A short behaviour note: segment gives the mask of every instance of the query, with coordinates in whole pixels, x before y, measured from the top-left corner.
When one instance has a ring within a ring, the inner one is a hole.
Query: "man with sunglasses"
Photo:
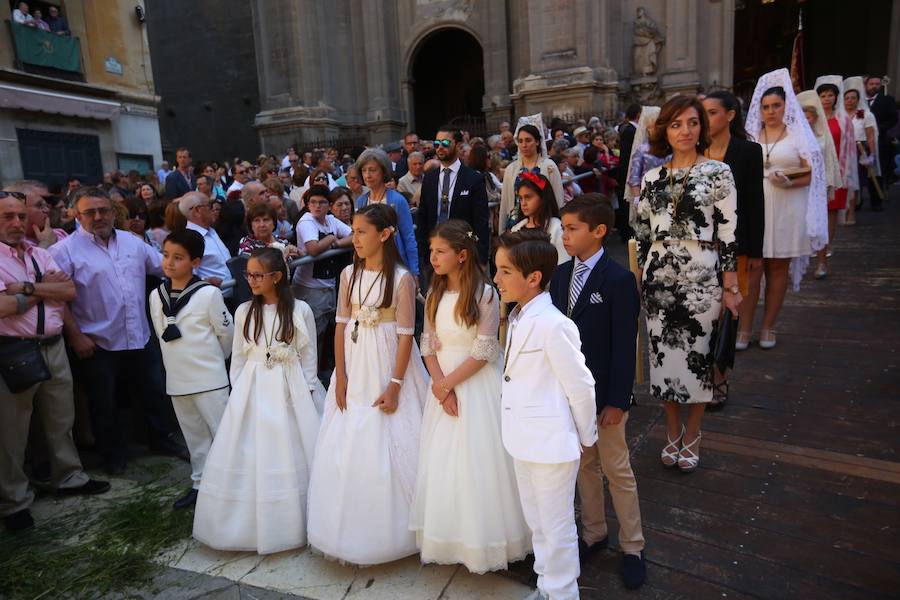
[[[32,527],[34,522],[29,509],[34,497],[24,470],[26,449],[33,410],[41,423],[51,466],[52,482],[60,496],[103,493],[111,487],[107,482],[91,480],[84,471],[71,434],[74,418],[71,371],[61,335],[65,302],[75,297],[75,286],[44,249],[24,243],[27,219],[23,192],[0,191],[0,299],[0,345],[20,343],[23,338],[36,342],[51,377],[22,391],[12,392],[0,376],[0,514],[8,531],[19,531]]]
[[[127,463],[126,422],[117,416],[119,398],[126,395],[125,384],[141,398],[149,427],[150,447],[158,452],[187,458],[186,448],[172,437],[175,423],[171,404],[166,394],[158,358],[151,355],[149,326],[147,318],[145,282],[148,274],[162,277],[161,256],[154,248],[129,232],[114,229],[115,209],[108,193],[97,187],[84,187],[74,194],[74,206],[81,227],[72,235],[51,247],[50,251],[60,270],[75,282],[76,296],[70,303],[64,318],[64,331],[70,347],[78,359],[77,373],[84,382],[89,398],[91,423],[97,449],[104,459],[106,471],[114,475],[123,474]]]
[[[191,167],[192,161],[190,151],[184,147],[176,149],[176,158],[177,168],[168,175],[165,180],[165,197],[169,200],[173,200],[180,197],[186,193],[196,189],[196,179]]]
[[[458,150],[463,141],[462,132],[446,125],[438,130],[435,141],[436,155],[440,163],[440,168],[426,172],[423,178],[417,220],[416,236],[418,241],[420,264],[428,265],[429,239],[431,231],[439,224],[451,218],[464,220],[470,224],[478,239],[477,245],[481,262],[488,263],[489,240],[487,195],[483,176],[459,161]]]
[[[317,151],[313,156],[313,162],[314,166],[312,172],[305,185],[306,189],[318,185],[326,185],[331,191],[338,185],[331,173],[333,169],[332,160],[326,152]],[[315,181],[311,178],[320,170],[325,172],[326,176],[326,180]]]
[[[242,161],[235,164],[233,171],[233,181],[226,192],[226,196],[234,191],[240,191],[246,183],[250,182],[250,163],[246,161]]]

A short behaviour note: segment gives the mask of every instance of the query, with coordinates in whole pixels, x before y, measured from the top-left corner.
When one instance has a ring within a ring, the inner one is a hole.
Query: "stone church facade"
[[[448,30],[460,33],[442,53],[452,58],[467,44],[476,44],[481,54],[481,74],[474,63],[467,77],[484,77],[479,109],[487,123],[541,111],[548,115],[594,114],[610,115],[629,99],[654,100],[680,92],[695,92],[698,88],[732,84],[734,0],[333,0],[327,3],[316,0],[254,0],[252,8],[261,109],[254,120],[264,151],[280,150],[292,143],[356,133],[376,143],[398,138],[408,129],[422,127],[416,108],[429,108],[421,96],[440,97],[452,91],[458,81],[450,77],[435,89],[422,89],[414,76],[417,60],[433,37]]]

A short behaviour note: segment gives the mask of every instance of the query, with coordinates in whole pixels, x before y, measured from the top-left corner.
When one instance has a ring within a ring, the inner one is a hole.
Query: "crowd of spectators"
[[[558,226],[557,205],[585,191],[615,192],[618,163],[616,130],[595,119],[588,123],[552,123],[553,139],[530,139],[504,122],[494,134],[480,137],[445,126],[430,141],[411,132],[395,143],[344,154],[331,147],[299,151],[294,146],[281,155],[259,155],[255,160],[195,161],[188,148],[177,149],[173,166],[164,161],[156,171],[110,171],[97,184],[71,177],[61,186],[26,180],[7,186],[0,195],[3,215],[0,237],[19,257],[9,256],[7,262],[26,265],[21,280],[35,280],[27,258],[34,256],[45,279],[31,290],[7,288],[3,301],[30,290],[25,307],[14,301],[0,304],[8,335],[33,338],[37,306],[43,307],[44,331],[38,336],[52,346],[51,379],[25,392],[7,422],[16,424],[16,435],[5,437],[12,463],[0,465],[3,502],[12,497],[13,506],[2,505],[5,523],[10,530],[30,526],[28,481],[45,481],[64,493],[103,493],[109,486],[84,476],[77,453],[64,442],[71,434],[80,447],[92,447],[106,473],[119,476],[127,466],[130,443],[142,439],[153,451],[188,458],[166,391],[164,370],[156,337],[151,335],[146,315],[148,294],[162,281],[162,244],[169,233],[190,228],[204,237],[204,252],[196,275],[221,288],[229,311],[235,311],[242,277],[233,263],[259,247],[276,247],[289,262],[305,256],[313,258],[291,266],[293,295],[308,302],[316,317],[321,373],[333,367],[333,335],[337,275],[351,259],[353,213],[369,203],[389,203],[398,214],[397,244],[404,261],[425,286],[429,275],[428,232],[452,217],[469,222],[478,237],[480,261],[488,263],[491,241],[519,204],[517,198],[503,210],[504,181],[512,164],[537,153],[555,166],[564,197],[548,194],[547,218],[526,212],[520,227]],[[21,2],[16,18],[32,24],[37,17]],[[139,419],[125,418],[118,404],[127,398]],[[38,443],[28,429],[42,430],[49,444]],[[46,407],[48,397],[56,399],[53,411]],[[28,428],[34,407],[36,428]]]

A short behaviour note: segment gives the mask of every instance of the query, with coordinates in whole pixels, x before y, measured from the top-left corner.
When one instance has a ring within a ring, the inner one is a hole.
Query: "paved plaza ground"
[[[765,352],[755,345],[739,355],[728,408],[705,418],[701,468],[690,476],[662,468],[657,455],[664,442],[663,411],[641,385],[628,427],[647,543],[648,583],[638,592],[625,592],[618,578],[619,555],[611,550],[592,558],[584,567],[580,581],[582,598],[699,599],[870,600],[900,598],[900,403],[898,370],[900,341],[900,248],[898,244],[900,189],[895,186],[886,213],[861,212],[856,226],[839,228],[829,276],[824,281],[805,280],[800,293],[789,293],[778,327],[778,348]],[[416,557],[371,569],[354,569],[327,562],[303,550],[266,557],[209,551],[185,539],[172,542],[155,559],[159,566],[149,582],[105,596],[109,598],[198,599],[419,599],[423,600],[520,599],[529,594],[530,563],[514,564],[508,573],[473,576],[460,566],[419,566]],[[190,471],[185,463],[144,456],[114,486],[113,494],[89,499],[41,499],[34,505],[38,529],[15,538],[0,533],[0,545],[18,548],[72,512],[86,516],[66,523],[77,539],[104,521],[106,512],[152,483],[164,499],[180,493]],[[33,577],[47,577],[46,599],[62,597],[45,572],[36,565]],[[613,239],[609,245],[617,259],[624,259],[623,246]],[[96,598],[88,581],[76,597]],[[10,575],[0,560],[0,581]],[[159,520],[170,511],[161,504]]]

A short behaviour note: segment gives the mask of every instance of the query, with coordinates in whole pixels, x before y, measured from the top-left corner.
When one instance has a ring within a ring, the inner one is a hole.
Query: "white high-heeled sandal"
[[[685,431],[684,426],[682,426],[680,435],[674,440],[669,439],[667,433],[667,444],[661,452],[660,458],[662,463],[665,467],[672,467],[677,465],[681,448],[681,443],[683,439]]]
[[[701,432],[698,431],[697,437],[689,444],[682,446],[678,458],[677,464],[679,469],[683,472],[693,472],[698,466],[700,461],[699,450],[699,443],[702,436]],[[686,452],[690,456],[685,456]],[[693,449],[696,445],[696,451]]]

